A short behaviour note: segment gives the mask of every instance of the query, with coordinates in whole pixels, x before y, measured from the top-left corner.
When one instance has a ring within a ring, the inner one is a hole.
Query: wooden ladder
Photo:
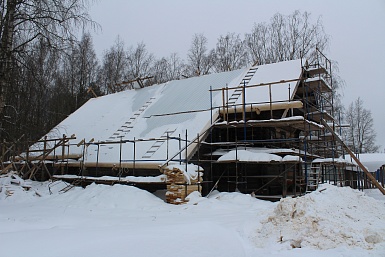
[[[174,133],[177,130],[175,129],[167,129],[160,138],[161,139],[157,139],[155,142],[150,148],[142,157],[143,158],[151,158],[155,153],[164,143],[170,135]]]
[[[109,137],[106,141],[113,141],[120,138],[125,136],[126,134],[130,132],[133,127],[133,124],[140,115],[141,114],[149,107],[155,98],[156,97],[151,97],[150,100],[149,100],[133,114],[133,116],[128,119],[122,126]]]
[[[246,74],[239,85],[239,87],[235,89],[235,90],[228,100],[227,103],[228,105],[232,105],[236,103],[236,102],[242,94],[243,88],[243,87],[248,85],[251,79],[254,75],[256,72],[258,68],[256,67],[251,67]]]

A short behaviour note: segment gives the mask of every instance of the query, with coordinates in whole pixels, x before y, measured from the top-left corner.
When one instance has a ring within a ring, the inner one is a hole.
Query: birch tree
[[[194,34],[191,45],[187,55],[188,61],[188,68],[190,76],[197,76],[209,74],[212,67],[214,63],[214,51],[209,51],[207,47],[208,41],[206,37],[202,34]]]
[[[216,72],[221,72],[234,70],[242,68],[246,66],[247,62],[247,57],[244,45],[242,40],[238,34],[233,33],[229,33],[225,36],[221,36],[218,40],[215,50],[215,61],[214,68]]]
[[[250,63],[260,65],[302,58],[306,58],[311,62],[315,60],[316,56],[316,48],[324,52],[327,48],[329,43],[329,38],[324,31],[322,21],[320,17],[314,22],[312,22],[310,13],[306,12],[302,13],[298,10],[289,15],[285,15],[278,13],[273,16],[269,23],[255,23],[251,33],[245,34],[245,42]]]
[[[370,110],[364,108],[363,102],[361,98],[357,98],[355,101],[350,104],[345,114],[346,120],[351,126],[346,130],[346,139],[350,148],[354,150],[357,153],[372,153],[378,151],[379,147],[375,143],[376,137],[376,133],[373,127],[373,119]]]

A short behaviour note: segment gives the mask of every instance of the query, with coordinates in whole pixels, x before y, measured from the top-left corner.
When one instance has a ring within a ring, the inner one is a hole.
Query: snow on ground
[[[58,181],[53,183],[47,182],[24,181],[15,176],[0,176],[0,237],[1,247],[0,256],[125,256],[298,256],[385,256],[385,196],[372,189],[367,194],[352,189],[324,185],[317,191],[302,197],[285,199],[275,203],[259,200],[245,194],[213,192],[208,198],[192,193],[188,204],[176,206],[167,204],[153,194],[133,187],[120,185],[109,186],[92,184],[84,189],[76,187],[66,192],[60,191],[68,186],[65,182]]]

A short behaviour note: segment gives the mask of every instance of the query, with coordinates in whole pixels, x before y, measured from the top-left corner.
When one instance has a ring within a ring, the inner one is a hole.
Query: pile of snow
[[[95,257],[114,256],[194,256],[249,257],[253,256],[300,257],[318,257],[327,255],[341,257],[384,256],[385,248],[385,197],[375,190],[370,190],[369,194],[378,200],[356,190],[325,185],[320,190],[298,198],[288,198],[275,203],[259,200],[249,195],[238,193],[222,193],[214,190],[209,197],[203,197],[197,192],[190,194],[188,203],[181,205],[170,205],[149,192],[130,186],[116,185],[112,186],[91,184],[85,188],[72,187],[62,181],[48,182],[25,181],[13,174],[0,176],[0,240],[2,248],[0,256],[91,256]],[[44,247],[40,243],[45,242]]]
[[[263,223],[259,229],[256,237],[256,241],[261,246],[279,243],[288,248],[298,248],[309,247],[324,250],[343,246],[346,247],[359,247],[365,249],[371,249],[377,244],[385,242],[385,204],[365,195],[364,193],[347,187],[339,188],[331,185],[325,184],[317,191],[299,198],[288,198],[281,200],[275,208],[273,213]]]

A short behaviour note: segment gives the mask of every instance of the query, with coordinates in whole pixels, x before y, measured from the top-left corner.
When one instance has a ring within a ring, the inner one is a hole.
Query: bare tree
[[[253,28],[251,33],[246,35],[245,43],[248,54],[248,56],[252,63],[256,65],[260,65],[270,63],[271,58],[270,56],[271,52],[270,49],[269,40],[270,34],[268,26],[264,23],[258,23],[260,24],[255,24]]]
[[[346,130],[346,139],[350,147],[357,153],[372,153],[378,151],[379,147],[375,143],[376,133],[373,127],[373,119],[370,110],[364,108],[362,99],[359,98],[352,102],[349,106],[345,114],[346,120],[351,126]]]
[[[12,66],[11,62],[15,61],[22,62],[23,58],[18,58],[18,54],[26,52],[27,46],[38,40],[44,39],[51,48],[62,49],[66,47],[66,43],[73,41],[75,37],[74,33],[77,28],[82,27],[88,24],[95,25],[91,20],[87,12],[87,0],[1,0],[0,5],[1,12],[0,33],[0,113],[1,113],[6,102],[4,95],[7,89]]]
[[[184,75],[186,68],[186,66],[183,61],[179,56],[177,53],[172,53],[168,59],[168,80],[175,80],[179,79]]]
[[[127,79],[131,80],[144,77],[148,77],[150,74],[150,70],[151,66],[153,63],[154,58],[153,54],[149,53],[147,49],[146,50],[146,45],[142,42],[137,45],[136,48],[130,47],[127,53],[128,74],[128,78]]]
[[[24,56],[22,67],[14,66],[12,70],[13,74],[12,87],[9,87],[5,96],[9,103],[3,112],[4,116],[2,122],[2,129],[6,130],[2,136],[10,139],[19,137],[21,134],[25,134],[27,139],[37,139],[43,131],[50,129],[52,125],[52,120],[49,114],[49,107],[47,105],[54,92],[53,87],[60,68],[60,59],[58,51],[50,47],[46,40],[42,39],[28,46],[30,54]]]
[[[155,61],[152,67],[151,72],[152,76],[154,77],[152,81],[156,84],[159,84],[164,83],[168,81],[167,68],[168,70],[168,63],[167,59],[163,57],[163,58],[160,59]]]
[[[312,23],[309,12],[302,13],[297,10],[290,15],[286,16],[279,13],[275,14],[269,23],[259,23],[254,25],[251,33],[245,35],[246,44],[249,60],[251,63],[260,65],[277,62],[302,58],[306,58],[311,62],[315,60],[316,56],[316,47],[322,51],[326,50],[329,42],[328,38],[323,29],[322,21],[319,17],[316,22]]]
[[[152,66],[151,73],[154,77],[153,82],[156,83],[162,83],[173,80],[177,80],[184,76],[184,75],[187,71],[186,66],[183,61],[179,56],[177,53],[173,53],[167,58],[162,58],[154,62],[154,65]]]
[[[246,53],[245,48],[243,42],[238,34],[233,33],[229,33],[225,36],[220,36],[217,43],[215,51],[215,62],[214,67],[217,72],[228,71],[239,69],[243,67],[247,64]]]
[[[74,111],[80,106],[88,99],[86,91],[91,85],[95,84],[97,78],[97,74],[99,70],[99,66],[95,51],[93,45],[91,36],[89,33],[85,33],[82,38],[78,43],[74,44],[70,54],[68,56],[64,61],[64,66],[68,68],[66,75],[71,78],[70,83],[71,95],[75,101],[74,106]]]
[[[125,88],[118,85],[120,83],[126,78],[127,70],[128,63],[127,62],[126,53],[124,49],[124,42],[118,36],[114,44],[110,49],[105,52],[103,56],[102,73],[102,80],[104,91],[107,93],[112,93],[121,91],[125,89]]]
[[[191,76],[198,76],[202,75],[209,74],[212,67],[214,63],[213,51],[208,52],[207,45],[207,38],[202,34],[195,34],[192,41],[191,46],[188,52],[188,66],[189,72]]]

